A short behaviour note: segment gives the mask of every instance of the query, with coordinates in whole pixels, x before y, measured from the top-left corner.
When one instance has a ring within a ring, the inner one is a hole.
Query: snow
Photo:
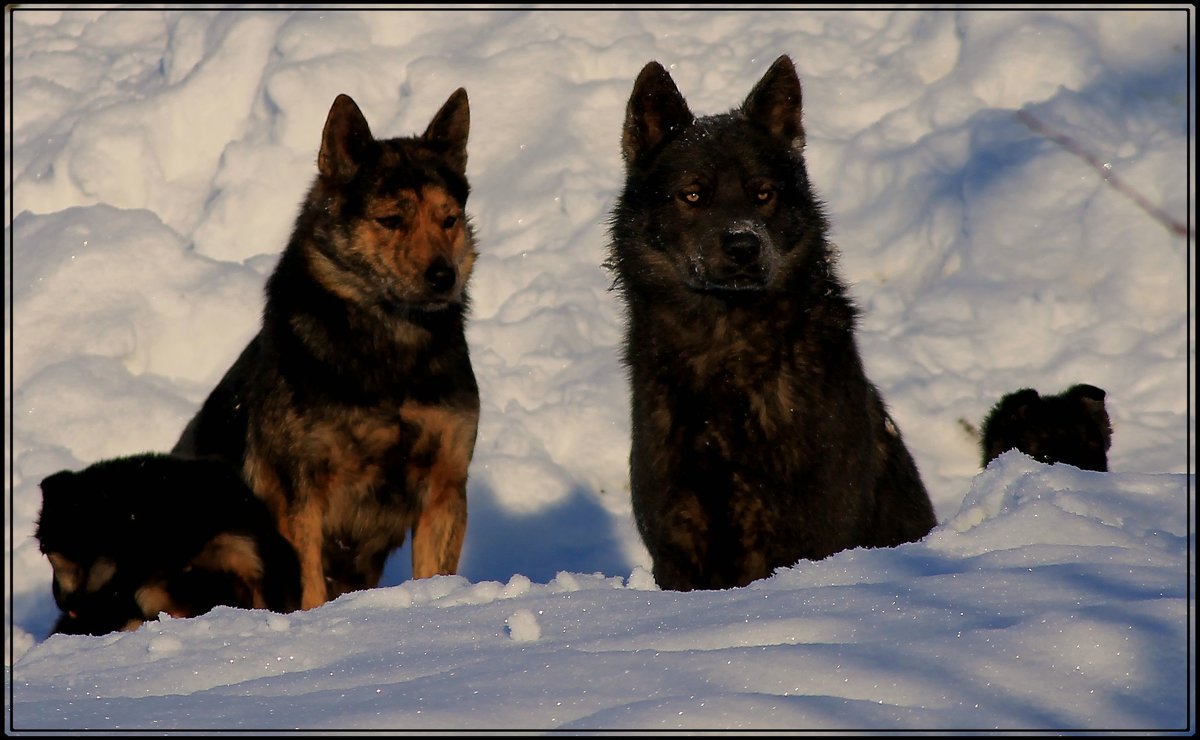
[[[1088,9],[453,9],[437,10],[57,9],[23,5],[5,14],[9,196],[6,214],[9,447],[5,677],[9,732],[85,730],[869,730],[1194,730],[1194,294],[1193,290],[1194,10],[1187,6]],[[470,210],[480,241],[468,334],[484,407],[469,486],[470,520],[459,576],[411,581],[406,548],[391,559],[381,588],[344,596],[315,610],[284,615],[227,608],[102,637],[46,636],[55,618],[48,565],[32,537],[44,475],[111,457],[168,448],[258,325],[263,289],[314,171],[322,122],[337,93],[352,95],[379,137],[418,133],[457,86],[470,93]],[[930,490],[940,524],[925,540],[892,549],[848,551],[728,592],[660,592],[632,522],[628,493],[629,399],[618,356],[622,314],[605,269],[608,212],[621,184],[620,127],[635,75],[648,60],[664,62],[696,113],[721,113],[738,104],[779,53],[791,53],[802,78],[810,178],[829,209],[843,274],[864,314],[859,339],[869,374],[887,400]],[[980,471],[978,448],[958,420],[977,424],[1001,395],[1026,386],[1054,394],[1079,381],[1105,388],[1115,430],[1108,474],[1040,464],[1011,451]]]

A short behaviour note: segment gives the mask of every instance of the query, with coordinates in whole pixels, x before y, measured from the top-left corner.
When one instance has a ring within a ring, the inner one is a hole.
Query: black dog
[[[696,119],[667,72],[656,61],[644,66],[629,100],[623,138],[627,180],[613,212],[610,265],[626,304],[628,323],[623,351],[632,389],[631,486],[636,523],[652,557],[655,580],[669,590],[741,586],[803,559],[819,559],[848,548],[892,546],[922,538],[936,524],[933,508],[912,459],[876,388],[866,378],[854,338],[857,313],[836,273],[834,251],[826,239],[827,221],[808,183],[804,160],[800,84],[790,58],[779,57],[737,111]]]
[[[992,409],[983,422],[981,433],[982,463],[983,467],[1004,452],[1014,448],[1044,463],[1064,463],[1086,470],[1107,471],[1107,452],[1111,445],[1112,428],[1105,404],[1106,391],[1092,385],[1078,384],[1057,395],[1042,396],[1035,390],[1026,388],[1004,396]]]
[[[99,462],[79,472],[61,471],[42,480],[42,504],[35,535],[54,570],[53,595],[62,613],[54,632],[95,635],[133,628],[163,612],[179,617],[197,616],[218,605],[289,612],[300,606],[299,564],[294,550],[276,529],[273,518],[231,467],[213,460],[185,460],[165,455],[145,454]]]

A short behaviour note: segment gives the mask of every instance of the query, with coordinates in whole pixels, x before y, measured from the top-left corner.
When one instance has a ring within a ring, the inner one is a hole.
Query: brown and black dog
[[[317,161],[318,173],[301,208],[289,242],[267,284],[262,326],[185,430],[174,451],[185,456],[217,455],[233,463],[274,514],[281,532],[295,545],[301,565],[302,608],[311,608],[348,591],[377,586],[387,558],[412,531],[413,577],[456,573],[467,521],[466,481],[477,432],[479,397],[464,335],[468,282],[476,256],[474,235],[465,210],[469,189],[466,170],[469,110],[466,92],[460,88],[449,97],[421,136],[375,139],[354,100],[339,94],[328,113]]]
[[[294,550],[282,536],[263,502],[246,486],[238,471],[217,460],[188,460],[166,455],[148,453],[98,462],[80,471],[60,471],[41,481],[42,503],[35,535],[53,570],[52,593],[62,613],[53,632],[96,635],[135,628],[164,612],[176,617],[198,616],[219,605],[289,612],[300,607],[299,565]]]

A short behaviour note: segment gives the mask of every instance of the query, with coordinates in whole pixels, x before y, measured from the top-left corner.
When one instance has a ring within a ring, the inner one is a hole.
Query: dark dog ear
[[[355,102],[346,94],[339,94],[332,105],[323,130],[322,141],[318,157],[318,169],[322,175],[338,183],[351,181],[369,154],[374,144],[374,139],[365,118]]]
[[[63,470],[46,477],[39,483],[42,494],[42,502],[35,528],[35,537],[43,547],[48,543],[43,542],[44,529],[47,522],[46,511],[51,508],[57,513],[50,518],[57,517],[61,520],[62,514],[58,513],[73,489],[68,482],[77,474],[68,470]]]
[[[1110,418],[1106,410],[1105,401],[1106,395],[1105,391],[1095,386],[1084,384],[1072,386],[1066,393],[1067,397],[1076,399],[1084,410],[1094,421],[1101,430],[1104,437],[1106,451],[1111,445],[1111,437],[1112,431]]]
[[[623,133],[622,149],[625,162],[631,165],[643,161],[671,137],[693,121],[694,117],[670,75],[663,66],[656,61],[652,61],[643,67],[636,80],[627,107],[627,112]]]
[[[1094,386],[1086,384],[1077,384],[1068,389],[1066,395],[1079,398],[1103,403],[1107,395],[1104,390]]]
[[[984,466],[1004,452],[1016,446],[1021,433],[1014,425],[1020,425],[1024,423],[1030,411],[1041,399],[1037,391],[1033,389],[1025,388],[1006,395],[1000,399],[983,420],[980,439]]]
[[[793,63],[786,54],[776,60],[752,90],[743,104],[741,110],[748,120],[770,132],[773,136],[798,150],[804,148],[805,136],[801,121],[802,109],[801,85]]]
[[[448,99],[434,117],[422,137],[430,142],[439,144],[446,147],[446,157],[458,173],[465,174],[467,159],[467,143],[470,121],[468,97],[464,88],[458,88]]]
[[[40,486],[44,490],[48,487],[54,488],[59,485],[59,483],[74,475],[73,471],[63,470],[46,477],[42,480]]]
[[[1040,394],[1034,389],[1025,388],[1010,394],[1002,399],[998,407],[998,412],[1009,418],[1022,419],[1026,416],[1028,409],[1040,400]]]
[[[43,500],[59,498],[70,489],[68,482],[78,474],[69,470],[62,470],[43,479],[40,484]]]

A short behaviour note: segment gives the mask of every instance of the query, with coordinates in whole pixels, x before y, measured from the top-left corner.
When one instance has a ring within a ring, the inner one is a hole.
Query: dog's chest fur
[[[852,338],[853,311],[847,302],[827,302],[802,308],[789,301],[756,305],[750,313],[737,308],[687,315],[645,306],[632,325],[626,360],[633,376],[635,505],[641,527],[668,533],[680,549],[702,559],[718,584],[732,585],[769,571],[769,564],[824,557],[858,536],[871,482],[877,474],[876,434],[883,426],[880,409],[862,374]],[[662,496],[665,486],[683,495]]]
[[[380,526],[380,515],[420,504],[415,495],[437,466],[447,464],[466,436],[473,436],[477,416],[469,409],[452,409],[407,402],[394,409],[383,407],[347,410],[333,418],[313,424],[302,442],[309,459],[313,461],[310,476],[324,480],[318,487],[331,492],[330,508],[352,515],[342,520],[331,518],[327,527],[334,530],[361,521],[362,526],[350,526],[351,530],[367,531]],[[338,496],[348,499],[339,502]]]
[[[421,503],[420,495],[431,473],[441,466],[455,465],[466,468],[479,414],[470,365],[457,363],[458,353],[433,352],[427,341],[394,348],[392,389],[380,396],[370,382],[344,382],[334,385],[313,382],[297,372],[284,386],[292,391],[287,403],[264,403],[265,422],[281,432],[279,441],[293,448],[285,458],[296,462],[291,476],[310,485],[287,489],[317,491],[325,495],[325,531],[330,535],[365,546],[372,540],[381,548],[401,544]]]

